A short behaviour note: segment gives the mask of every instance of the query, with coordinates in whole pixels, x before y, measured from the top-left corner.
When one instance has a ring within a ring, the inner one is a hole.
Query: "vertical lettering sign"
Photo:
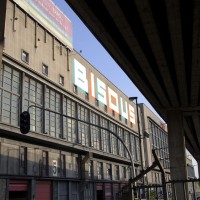
[[[90,91],[91,98],[95,98],[101,103],[104,105],[108,105],[108,109],[113,110],[116,114],[120,113],[122,117],[128,120],[134,125],[136,124],[134,107],[129,104],[112,89],[109,87],[107,87],[105,83],[97,77],[96,78],[92,72],[87,76],[87,69],[80,62],[75,59],[74,58],[73,65],[73,82],[81,91],[86,92]],[[89,86],[88,77],[90,77],[90,84]]]

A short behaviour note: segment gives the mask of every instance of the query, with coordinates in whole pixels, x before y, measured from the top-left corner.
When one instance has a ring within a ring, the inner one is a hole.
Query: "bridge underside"
[[[183,134],[185,137],[186,146],[196,159],[200,161],[200,78],[200,1],[196,0],[187,1],[173,0],[154,1],[138,0],[134,1],[108,0],[89,0],[85,1],[81,0],[65,0],[72,8],[101,43],[114,59],[162,117],[168,122],[169,116],[173,111],[180,112],[183,119]]]

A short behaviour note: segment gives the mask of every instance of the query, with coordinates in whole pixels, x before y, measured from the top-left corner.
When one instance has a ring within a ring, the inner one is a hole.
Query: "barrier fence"
[[[136,200],[166,200],[164,199],[171,200],[177,200],[177,190],[181,188],[182,191],[184,191],[184,199],[191,200],[200,200],[200,179],[194,179],[190,180],[181,180],[164,182],[166,183],[164,185],[160,184],[150,185],[140,185],[136,186],[132,185],[127,185],[121,189],[121,191],[117,194],[116,199],[119,200],[129,199]],[[163,190],[165,186],[166,190]],[[166,191],[166,195],[164,192],[162,191]]]

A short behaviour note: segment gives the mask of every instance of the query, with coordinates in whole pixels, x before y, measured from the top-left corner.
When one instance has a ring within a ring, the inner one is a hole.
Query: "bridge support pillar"
[[[196,159],[195,157],[197,164],[198,170],[198,174],[200,178],[200,158]]]
[[[168,121],[168,135],[169,153],[170,163],[171,179],[174,180],[183,180],[187,179],[187,173],[186,156],[185,141],[183,125],[183,120],[182,113],[179,111],[170,111],[167,113]],[[181,183],[175,185],[176,196],[177,198],[175,199],[179,200],[188,199],[187,187],[186,187]]]

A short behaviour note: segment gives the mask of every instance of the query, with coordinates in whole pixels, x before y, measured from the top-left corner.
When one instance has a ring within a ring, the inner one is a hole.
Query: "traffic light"
[[[20,116],[20,130],[22,134],[27,134],[30,130],[30,115],[28,111],[25,111],[21,113]]]

